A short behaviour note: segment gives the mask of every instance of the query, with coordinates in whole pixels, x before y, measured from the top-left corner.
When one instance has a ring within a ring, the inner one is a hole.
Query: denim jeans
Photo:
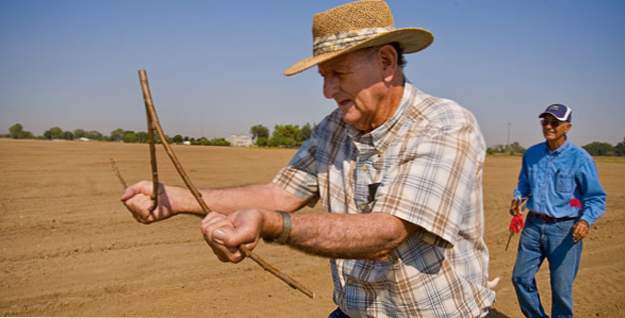
[[[512,276],[513,283],[522,312],[527,317],[547,317],[541,303],[536,284],[535,276],[546,257],[549,264],[550,279],[552,294],[552,317],[573,317],[572,287],[580,262],[582,250],[582,241],[575,242],[572,237],[572,228],[577,220],[572,220],[550,223],[534,217],[528,218],[520,239],[516,261]]]

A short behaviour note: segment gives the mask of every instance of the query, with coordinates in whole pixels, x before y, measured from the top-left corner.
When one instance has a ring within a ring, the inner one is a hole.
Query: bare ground
[[[213,316],[240,317],[325,317],[334,307],[331,297],[332,288],[327,260],[278,246],[261,245],[256,251],[260,255],[314,290],[318,298],[311,300],[288,287],[249,260],[236,265],[219,263],[201,239],[198,218],[182,216],[148,226],[136,223],[120,204],[121,186],[110,170],[109,158],[114,157],[128,182],[149,178],[149,160],[146,145],[88,142],[19,141],[0,139],[0,315],[57,316]],[[599,158],[598,166],[602,181],[608,193],[608,210],[585,241],[582,264],[574,289],[576,315],[580,317],[625,317],[625,183],[625,160]],[[508,205],[520,164],[519,157],[488,157],[485,171],[485,187],[486,239],[491,252],[490,275],[503,278],[497,289],[496,311],[503,317],[521,317],[510,280],[518,237],[514,237],[509,250],[504,252],[507,237]],[[220,187],[269,181],[279,168],[287,163],[294,151],[188,146],[177,146],[175,150],[195,184],[200,187]],[[165,154],[159,150],[160,176],[168,184],[183,185]],[[548,273],[545,265],[537,277],[545,306],[550,309]],[[322,211],[307,209],[304,213]]]

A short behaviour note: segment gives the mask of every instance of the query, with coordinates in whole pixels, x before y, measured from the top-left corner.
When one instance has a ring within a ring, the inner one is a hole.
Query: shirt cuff
[[[513,193],[513,198],[516,200],[520,200],[524,197],[520,191],[516,190]]]
[[[585,221],[591,226],[594,224],[595,220],[594,220],[590,217],[586,215],[582,215],[582,218],[581,216],[580,220],[584,220]]]

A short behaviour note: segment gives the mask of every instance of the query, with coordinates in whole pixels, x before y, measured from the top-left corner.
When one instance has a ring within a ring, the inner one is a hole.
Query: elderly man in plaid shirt
[[[425,94],[407,81],[403,74],[404,54],[417,52],[432,43],[431,32],[417,28],[394,29],[390,10],[384,1],[374,0],[349,3],[315,15],[313,22],[314,54],[288,68],[284,74],[292,75],[316,65],[324,81],[323,96],[335,101],[338,108],[323,120],[285,168],[269,184],[220,189],[207,189],[201,194],[213,211],[200,224],[206,240],[221,261],[238,262],[244,258],[238,247],[254,248],[260,238],[329,258],[334,286],[334,300],[338,307],[329,317],[482,317],[487,315],[496,295],[488,287],[488,252],[483,236],[482,172],[485,153],[485,144],[474,115],[454,102]],[[163,219],[180,212],[201,211],[192,196],[182,188],[164,187],[157,210],[149,213],[151,182],[142,182],[129,188],[122,199],[137,218],[147,223]],[[319,203],[330,213],[297,215],[292,213],[307,204],[312,205]]]

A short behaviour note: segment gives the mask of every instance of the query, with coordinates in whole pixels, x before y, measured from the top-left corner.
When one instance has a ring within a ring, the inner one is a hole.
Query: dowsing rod
[[[206,204],[202,198],[201,194],[193,184],[178,160],[173,150],[167,141],[166,136],[160,124],[156,111],[154,107],[148,82],[147,73],[144,69],[140,69],[138,72],[145,103],[148,120],[148,127],[152,126],[152,128],[156,131],[165,150],[175,167],[178,173],[183,180],[186,186],[192,194],[202,209],[205,214],[211,213],[211,209]],[[240,251],[255,262],[265,270],[269,272],[284,282],[291,287],[301,292],[310,298],[314,298],[314,294],[311,290],[270,264],[255,253],[240,245]],[[151,147],[151,160],[153,179],[156,189],[158,189],[157,178],[155,179],[157,172],[155,169],[156,165],[156,160]],[[156,206],[156,198],[153,198],[155,203]]]

